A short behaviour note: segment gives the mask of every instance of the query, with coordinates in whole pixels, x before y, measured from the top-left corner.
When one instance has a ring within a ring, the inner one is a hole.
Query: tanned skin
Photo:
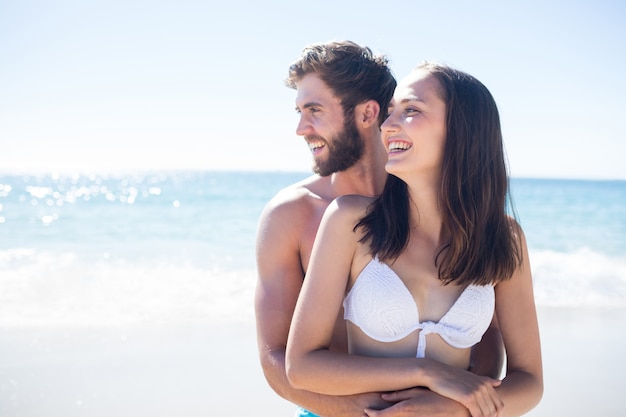
[[[256,251],[258,279],[255,297],[255,307],[259,356],[266,379],[274,391],[283,398],[321,416],[337,417],[362,416],[365,408],[382,410],[377,417],[424,416],[468,416],[470,412],[461,404],[424,389],[411,389],[389,394],[373,393],[345,396],[330,396],[294,389],[288,382],[285,366],[285,352],[291,320],[309,261],[314,240],[324,211],[335,198],[348,194],[375,196],[381,192],[387,177],[384,167],[387,159],[386,151],[381,141],[378,119],[381,109],[374,100],[356,106],[355,125],[364,145],[363,157],[348,169],[325,176],[315,175],[282,190],[267,204],[260,218],[256,244]],[[295,132],[306,140],[314,150],[313,155],[316,165],[324,164],[332,151],[333,140],[341,131],[345,120],[341,104],[327,85],[314,74],[308,74],[297,85],[296,107],[301,119]],[[504,355],[498,328],[492,327],[472,352],[472,371],[478,374],[499,377]],[[345,323],[341,315],[337,320],[332,349],[347,350]]]

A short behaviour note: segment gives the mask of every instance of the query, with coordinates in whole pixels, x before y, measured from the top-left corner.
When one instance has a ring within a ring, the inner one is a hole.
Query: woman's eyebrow
[[[417,96],[413,95],[403,98],[400,102],[400,103],[415,102],[419,102],[424,103],[424,100]]]

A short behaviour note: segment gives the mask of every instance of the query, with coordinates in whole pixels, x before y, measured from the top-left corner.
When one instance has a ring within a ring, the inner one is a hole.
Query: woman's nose
[[[395,117],[394,113],[390,113],[387,117],[383,122],[380,127],[381,131],[393,131],[398,129],[397,119]]]

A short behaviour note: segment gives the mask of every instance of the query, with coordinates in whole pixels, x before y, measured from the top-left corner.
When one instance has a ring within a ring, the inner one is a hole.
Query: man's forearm
[[[496,322],[494,320],[494,324],[490,326],[483,336],[481,342],[473,347],[471,352],[470,371],[478,375],[487,376],[499,380],[502,374],[505,355],[504,345],[501,334]]]
[[[370,393],[357,395],[343,396],[335,396],[320,394],[303,390],[294,389],[289,383],[286,375],[285,362],[285,349],[278,351],[268,352],[265,358],[262,359],[262,365],[265,377],[271,388],[281,397],[318,415],[325,417],[359,417],[363,415],[363,410],[368,407],[377,408],[383,408],[387,407],[391,404],[383,400],[380,393]]]

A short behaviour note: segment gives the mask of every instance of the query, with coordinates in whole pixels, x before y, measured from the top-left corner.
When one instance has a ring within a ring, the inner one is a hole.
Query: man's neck
[[[372,156],[363,158],[353,166],[344,171],[335,173],[330,177],[330,184],[334,197],[350,194],[355,194],[369,196],[378,196],[382,191],[388,174],[384,169],[386,161],[386,155],[374,155],[368,154]]]

